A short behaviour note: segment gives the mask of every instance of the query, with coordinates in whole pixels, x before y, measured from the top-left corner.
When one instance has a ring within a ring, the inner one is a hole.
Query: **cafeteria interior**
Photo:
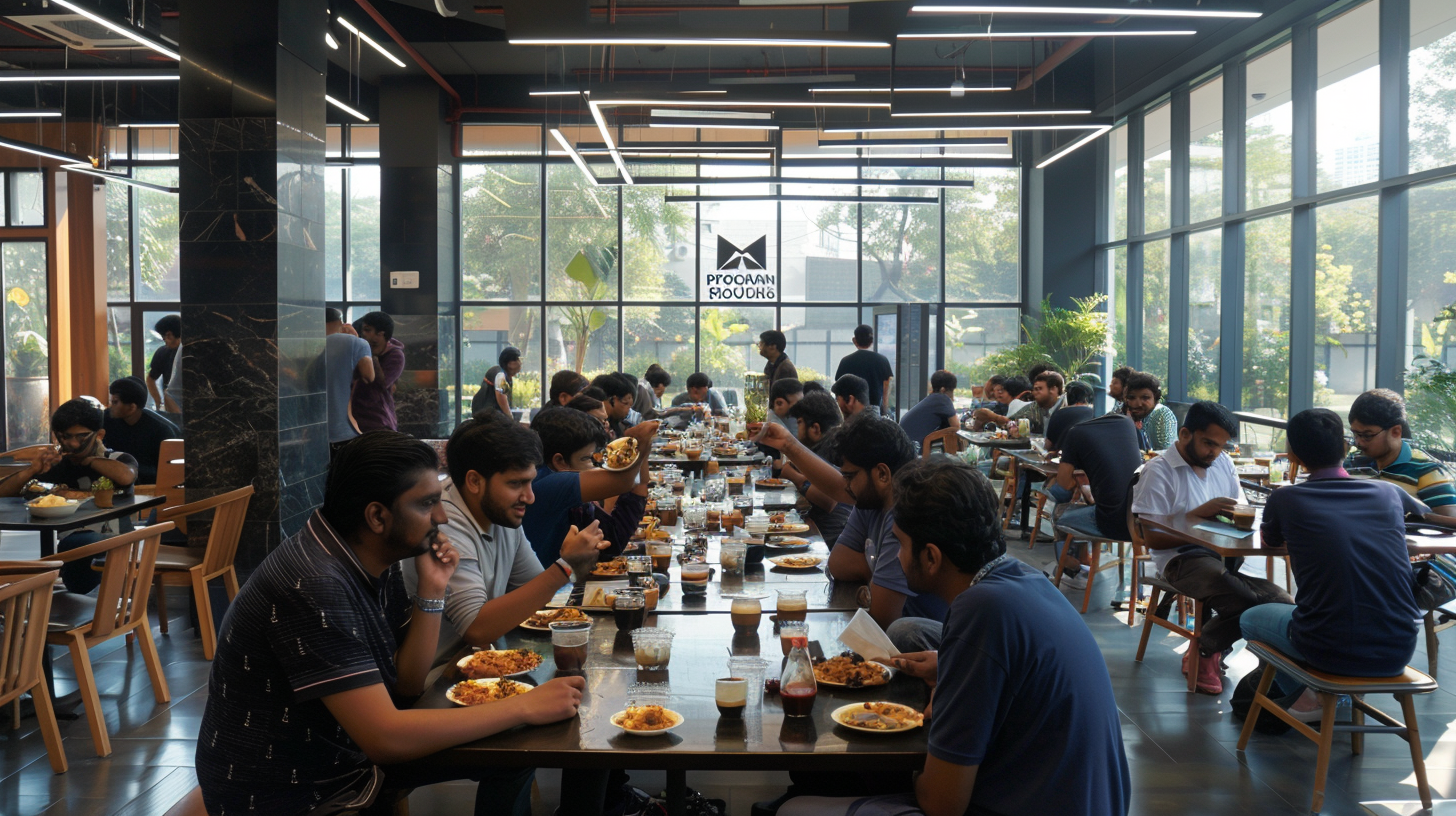
[[[0,33],[0,815],[191,816],[245,813],[735,816],[1062,814],[1456,814],[1456,595],[1456,7],[1447,0],[1013,0],[989,5],[929,0],[499,0],[52,0],[6,3]]]

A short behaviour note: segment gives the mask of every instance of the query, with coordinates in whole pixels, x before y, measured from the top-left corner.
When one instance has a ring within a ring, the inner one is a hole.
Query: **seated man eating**
[[[576,716],[585,682],[580,678],[555,678],[527,693],[486,705],[449,709],[414,709],[401,702],[422,694],[435,652],[446,590],[457,564],[456,551],[438,529],[447,521],[435,452],[423,442],[393,431],[371,431],[342,447],[330,465],[323,504],[299,532],[275,548],[252,574],[224,616],[197,745],[196,770],[206,808],[212,814],[258,812],[289,816],[311,812],[338,813],[391,804],[382,789],[402,790],[452,779],[490,780],[478,788],[474,813],[529,815],[531,770],[397,765],[521,725],[551,723]],[[418,583],[407,589],[397,562],[413,558]]]
[[[1266,545],[1286,547],[1299,590],[1297,599],[1254,606],[1244,612],[1239,621],[1244,638],[1264,642],[1290,657],[1323,672],[1356,677],[1389,677],[1401,674],[1413,655],[1420,629],[1405,536],[1405,515],[1423,515],[1430,510],[1405,490],[1381,480],[1351,478],[1341,465],[1346,453],[1343,424],[1335,412],[1319,408],[1302,411],[1289,420],[1286,435],[1290,459],[1309,471],[1309,480],[1273,491],[1265,508],[1261,530]],[[1307,689],[1290,709],[1300,720],[1318,721],[1321,709],[1316,695]]]
[[[895,479],[894,533],[901,543],[897,557],[913,591],[937,596],[950,606],[939,651],[904,654],[893,660],[897,668],[933,686],[928,716],[928,756],[911,792],[870,798],[803,797],[790,800],[778,812],[779,816],[913,816],[962,816],[966,814],[1055,814],[1059,816],[1113,816],[1127,813],[1130,803],[1130,780],[1117,707],[1103,654],[1080,616],[1040,573],[1006,554],[1000,521],[1000,501],[986,478],[970,465],[953,459],[925,459],[901,469]]]

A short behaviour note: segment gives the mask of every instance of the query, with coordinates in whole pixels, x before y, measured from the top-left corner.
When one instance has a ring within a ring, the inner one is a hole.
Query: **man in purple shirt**
[[[352,396],[352,413],[361,433],[377,430],[397,430],[393,387],[403,371],[405,362],[403,343],[393,338],[394,320],[385,312],[375,311],[364,315],[355,324],[361,338],[368,342],[374,357],[375,378],[371,383],[356,379]]]

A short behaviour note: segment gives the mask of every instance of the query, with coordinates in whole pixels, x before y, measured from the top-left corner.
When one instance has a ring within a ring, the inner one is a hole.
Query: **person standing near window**
[[[364,433],[374,430],[397,430],[398,425],[395,411],[394,386],[402,373],[405,363],[403,343],[393,337],[395,325],[391,316],[381,311],[375,311],[366,314],[357,321],[357,329],[361,338],[368,343],[374,356],[375,378],[370,382],[356,381],[353,389],[352,404],[353,413],[359,432]]]
[[[798,379],[798,371],[785,352],[786,346],[786,336],[779,330],[766,330],[760,334],[758,348],[760,355],[768,361],[764,369],[765,380],[764,385],[765,391],[771,393],[774,382],[783,379]]]
[[[487,413],[498,412],[508,417],[512,417],[512,400],[513,378],[522,369],[521,352],[516,347],[508,346],[498,354],[498,364],[487,371],[483,379],[481,387],[474,397],[471,405],[472,413],[477,419]]]
[[[146,380],[147,392],[155,403],[158,410],[168,410],[163,394],[170,384],[174,361],[180,343],[181,331],[180,315],[164,315],[154,326],[154,330],[162,339],[163,345],[154,352],[149,365]]]
[[[365,383],[372,382],[375,377],[374,359],[370,345],[356,334],[351,326],[343,322],[342,313],[337,309],[329,307],[326,311],[325,374],[330,452],[331,460],[339,448],[359,435],[359,430],[350,410],[352,388],[355,380]]]
[[[889,382],[893,377],[892,366],[886,357],[870,349],[874,342],[874,333],[869,325],[861,324],[854,330],[853,341],[857,350],[841,359],[835,373],[836,382],[846,374],[854,374],[865,380],[869,387],[869,404],[882,411],[887,410],[888,402]]]

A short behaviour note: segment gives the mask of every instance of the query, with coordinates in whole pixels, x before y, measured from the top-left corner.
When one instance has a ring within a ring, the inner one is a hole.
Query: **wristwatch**
[[[568,582],[572,582],[573,578],[572,570],[568,562],[563,558],[558,558],[555,563],[556,566],[560,567]]]

